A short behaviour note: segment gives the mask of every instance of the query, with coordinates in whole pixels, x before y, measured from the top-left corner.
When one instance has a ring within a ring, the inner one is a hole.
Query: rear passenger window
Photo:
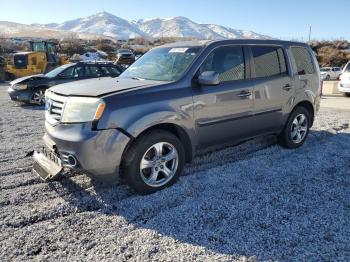
[[[120,74],[120,73],[117,68],[109,66],[102,66],[101,69],[104,75],[111,76],[119,76]]]
[[[296,63],[297,69],[298,74],[300,75],[309,74],[313,74],[315,71],[314,64],[311,55],[307,49],[303,47],[292,47],[291,49]]]
[[[234,46],[230,47],[223,47],[215,49],[207,58],[201,67],[200,72],[209,71],[214,71],[219,73],[219,78],[221,82],[224,82],[245,79],[245,69],[244,56],[242,47]]]
[[[86,66],[85,69],[85,76],[88,77],[96,77],[100,76],[101,73],[98,67],[96,66]]]
[[[268,77],[275,76],[288,73],[287,72],[285,57],[282,48],[277,47],[257,46],[251,48],[253,56],[253,63],[255,70],[255,75],[257,78],[262,77]]]

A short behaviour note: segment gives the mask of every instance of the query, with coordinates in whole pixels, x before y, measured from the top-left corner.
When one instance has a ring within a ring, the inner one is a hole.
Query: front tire
[[[32,95],[30,101],[31,104],[40,105],[44,105],[45,103],[45,90],[47,89],[43,88],[38,88],[40,89],[35,90]]]
[[[302,107],[297,107],[290,115],[286,124],[283,130],[278,137],[278,141],[280,145],[286,148],[294,149],[302,146],[306,139],[309,132],[311,121],[310,112],[306,108]]]
[[[346,93],[344,93],[345,98],[346,97],[350,97],[350,93],[348,92]]]
[[[127,151],[123,159],[122,168],[123,176],[130,187],[131,187],[141,194],[149,194],[158,191],[175,183],[178,178],[181,174],[185,163],[185,153],[184,148],[180,140],[176,136],[169,132],[156,129],[141,135],[130,147]]]

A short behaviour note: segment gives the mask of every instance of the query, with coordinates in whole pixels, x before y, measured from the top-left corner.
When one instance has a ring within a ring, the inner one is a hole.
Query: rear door
[[[205,71],[214,71],[219,72],[220,84],[215,86],[206,86],[204,85],[193,87],[194,113],[195,122],[200,144],[206,146],[221,143],[233,142],[251,136],[252,128],[252,118],[253,102],[251,93],[253,88],[249,79],[248,81],[248,71],[247,62],[244,53],[245,49],[241,46],[226,46],[214,49],[207,57],[201,66],[197,75]]]
[[[273,132],[280,130],[283,123],[283,112],[291,101],[294,94],[293,81],[288,69],[285,49],[279,46],[258,46],[250,46],[252,78],[254,82],[254,110],[253,123],[254,135]]]

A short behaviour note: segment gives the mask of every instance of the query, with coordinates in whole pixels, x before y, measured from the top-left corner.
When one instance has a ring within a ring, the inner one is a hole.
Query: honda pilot
[[[179,178],[186,162],[190,162],[198,150],[220,145],[233,144],[263,135],[273,134],[278,137],[278,143],[283,147],[293,149],[300,147],[305,141],[320,105],[320,71],[314,54],[308,45],[303,43],[274,40],[222,40],[220,41],[203,41],[176,43],[154,48],[139,59],[117,78],[107,78],[84,80],[55,86],[46,91],[46,106],[44,146],[40,152],[34,152],[34,172],[45,180],[53,179],[61,173],[63,168],[80,170],[95,177],[110,179],[120,175],[132,188],[143,194],[151,193],[171,185]]]

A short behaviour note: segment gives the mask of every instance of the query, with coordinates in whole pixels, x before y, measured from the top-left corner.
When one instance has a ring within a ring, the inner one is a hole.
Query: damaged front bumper
[[[128,136],[116,129],[96,130],[92,130],[91,123],[71,124],[60,124],[53,126],[46,122],[46,132],[43,138],[45,146],[42,152],[35,152],[33,156],[35,163],[33,169],[35,173],[45,180],[51,180],[58,176],[64,168],[75,170],[107,180],[115,178],[119,173],[123,152],[130,140]]]
[[[44,146],[41,152],[34,151],[33,156],[34,162],[33,169],[32,169],[34,173],[38,175],[39,177],[45,181],[51,180],[55,178],[60,174],[63,169],[62,165],[61,160],[58,155],[54,152],[49,150],[45,147]]]

